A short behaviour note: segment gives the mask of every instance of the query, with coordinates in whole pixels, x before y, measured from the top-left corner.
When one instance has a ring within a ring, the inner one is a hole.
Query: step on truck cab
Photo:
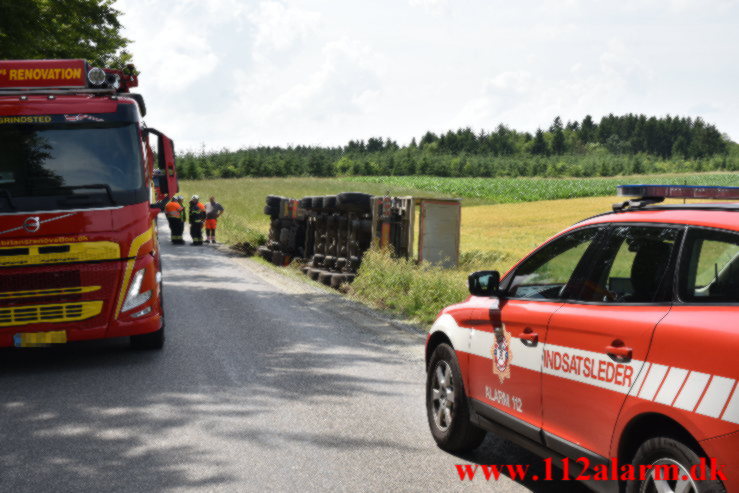
[[[162,133],[145,126],[142,119],[146,112],[142,96],[128,92],[139,83],[132,65],[124,71],[89,67],[85,60],[0,60],[0,347],[31,347],[63,342],[129,336],[134,347],[161,348],[164,341],[164,318],[161,290],[161,262],[155,221],[163,203],[178,191],[173,142]]]

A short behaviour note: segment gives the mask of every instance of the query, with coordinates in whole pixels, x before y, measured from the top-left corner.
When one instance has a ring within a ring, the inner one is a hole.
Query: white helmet
[[[195,201],[199,200],[199,196],[198,195],[194,195],[191,197],[191,201]]]

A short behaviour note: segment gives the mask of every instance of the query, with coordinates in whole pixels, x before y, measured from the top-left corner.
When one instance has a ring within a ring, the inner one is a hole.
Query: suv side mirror
[[[499,294],[500,275],[498,271],[478,271],[469,275],[468,280],[468,285],[470,293],[474,296],[482,296],[486,297],[495,296]]]

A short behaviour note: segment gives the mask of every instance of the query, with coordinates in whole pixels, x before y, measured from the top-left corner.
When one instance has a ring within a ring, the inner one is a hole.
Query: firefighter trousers
[[[203,222],[194,222],[190,224],[190,234],[192,238],[192,245],[203,245],[203,239],[202,234]]]
[[[183,220],[179,218],[167,217],[171,233],[171,240],[173,244],[184,244],[183,234],[184,230],[184,225]]]

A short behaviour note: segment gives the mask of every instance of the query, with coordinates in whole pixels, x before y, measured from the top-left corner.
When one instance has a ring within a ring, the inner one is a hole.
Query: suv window
[[[586,228],[565,235],[552,241],[537,251],[517,268],[507,290],[507,296],[513,298],[539,299],[544,300],[565,298],[569,292],[578,292],[580,287],[573,276],[584,255],[600,230],[600,228]]]
[[[693,229],[688,233],[683,258],[679,286],[680,299],[687,302],[739,302],[739,235],[732,233],[698,229]]]
[[[674,228],[646,226],[616,226],[605,242],[595,265],[591,282],[586,284],[581,296],[583,301],[626,303],[630,302],[639,303],[670,301],[672,297],[669,287],[670,282],[669,269],[670,260],[681,235],[681,230]]]

